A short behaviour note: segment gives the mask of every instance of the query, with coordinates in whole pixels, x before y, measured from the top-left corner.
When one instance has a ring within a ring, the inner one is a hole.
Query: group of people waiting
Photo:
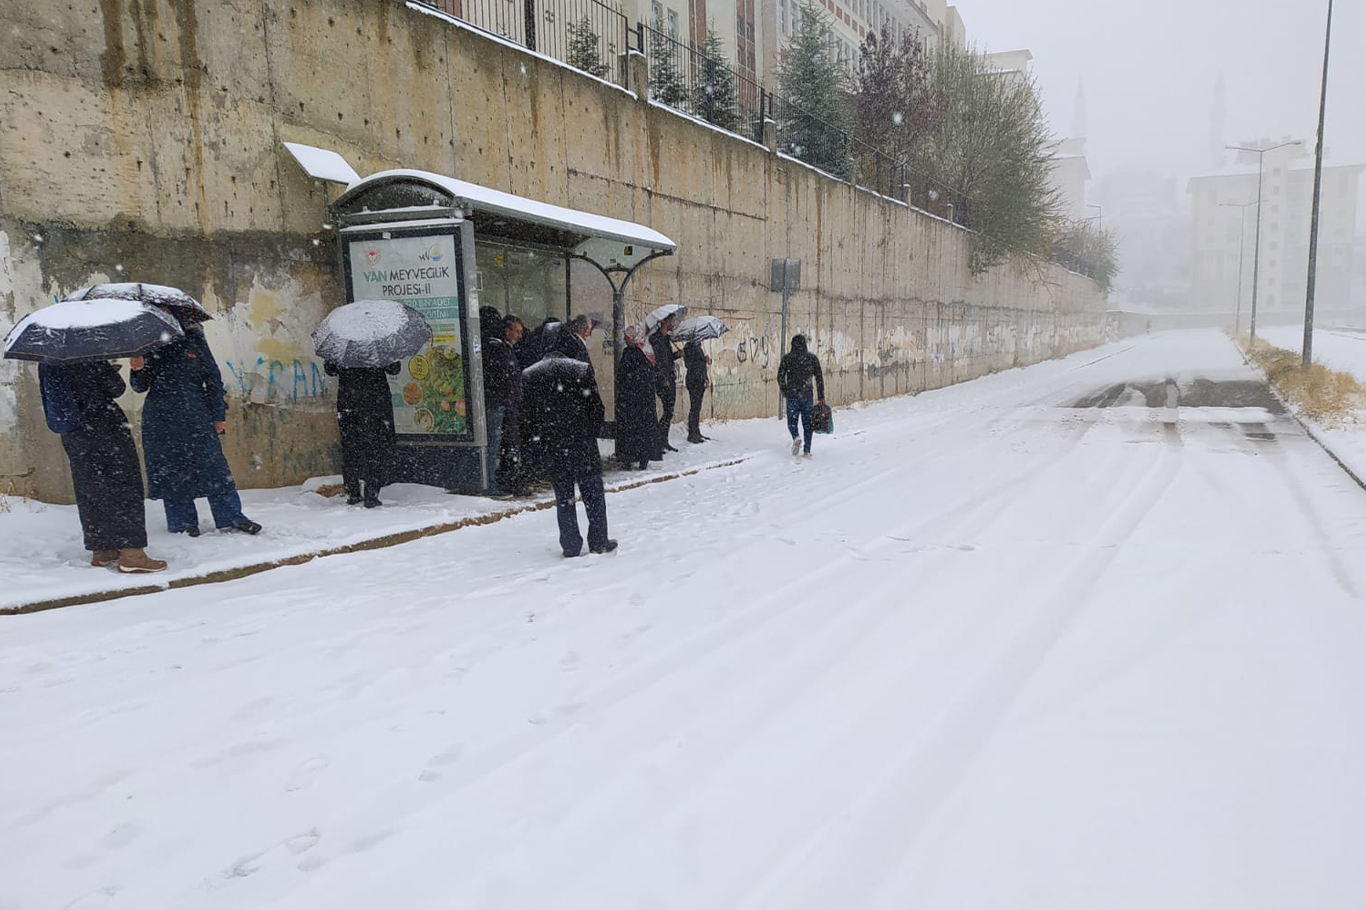
[[[178,320],[185,333],[145,356],[132,358],[128,383],[113,362],[39,366],[40,391],[48,428],[59,434],[68,457],[85,546],[92,554],[91,565],[131,573],[162,572],[168,564],[147,554],[145,497],[162,500],[169,531],[195,537],[201,535],[195,499],[207,497],[217,529],[254,535],[262,528],[243,513],[241,499],[218,438],[226,431],[226,389],[196,311],[170,306],[161,308]],[[117,401],[130,384],[135,392],[145,393],[141,432],[147,479],[146,487],[127,415]]]

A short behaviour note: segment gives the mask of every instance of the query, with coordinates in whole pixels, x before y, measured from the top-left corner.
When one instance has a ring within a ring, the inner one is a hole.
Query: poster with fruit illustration
[[[399,376],[391,378],[396,433],[401,437],[439,438],[449,441],[470,440],[474,437],[467,391],[470,379],[459,244],[455,233],[433,233],[431,227],[423,231],[371,231],[349,240],[347,247],[351,300],[374,299],[401,301],[422,313],[434,331],[429,345],[402,363]]]

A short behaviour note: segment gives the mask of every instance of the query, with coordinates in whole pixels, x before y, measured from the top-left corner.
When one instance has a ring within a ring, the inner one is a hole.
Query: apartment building
[[[1256,156],[1243,154],[1233,166],[1218,173],[1194,178],[1187,184],[1193,211],[1192,305],[1197,309],[1228,310],[1237,299],[1239,253],[1243,249],[1243,282],[1246,302],[1251,298],[1256,222],[1256,203],[1258,196],[1258,170]],[[1266,153],[1262,181],[1261,261],[1258,288],[1260,313],[1289,312],[1302,310],[1306,297],[1314,167],[1308,144]],[[1347,308],[1351,302],[1360,178],[1366,166],[1324,164],[1322,189],[1316,299],[1323,309]],[[1243,144],[1253,147],[1271,147],[1276,141]]]

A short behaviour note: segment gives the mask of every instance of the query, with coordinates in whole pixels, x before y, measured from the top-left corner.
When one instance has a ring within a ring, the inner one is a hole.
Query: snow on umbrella
[[[699,342],[717,338],[729,331],[728,326],[716,316],[707,315],[686,319],[674,329],[670,336],[672,340],[682,342]]]
[[[687,313],[688,307],[677,304],[667,304],[656,309],[646,316],[644,323],[647,332],[653,332],[657,326],[670,316],[673,315],[680,319]]]
[[[59,364],[91,362],[140,356],[184,334],[178,322],[162,310],[138,301],[97,298],[87,300],[59,302],[31,313],[14,326],[4,339],[4,358]]]
[[[97,298],[140,301],[144,303],[186,311],[182,313],[199,321],[213,319],[199,301],[178,288],[153,284],[137,283],[104,283],[81,289],[66,299],[73,300],[89,300]]]
[[[340,367],[384,367],[417,353],[432,338],[432,328],[417,310],[398,302],[382,300],[364,300],[341,306],[328,315],[312,334],[318,356]]]

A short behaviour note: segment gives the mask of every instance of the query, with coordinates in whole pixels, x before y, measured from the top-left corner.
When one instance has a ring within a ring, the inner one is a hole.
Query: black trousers
[[[590,548],[604,548],[608,539],[607,516],[603,480],[600,473],[577,478],[560,476],[553,479],[552,483],[555,494],[560,543],[565,556],[571,558],[580,555],[583,542],[583,538],[580,533],[575,502],[575,489],[576,483],[583,500],[588,519],[588,541]]]
[[[343,482],[348,498],[362,497],[367,500],[377,500],[379,491],[388,479],[393,456],[394,446],[392,425],[386,421],[362,418],[355,420],[339,420],[341,443]]]
[[[689,401],[688,430],[689,438],[696,438],[700,435],[700,421],[703,399],[707,386],[702,386],[688,386]]]
[[[143,477],[137,451],[125,416],[121,410],[102,414],[79,429],[63,434],[61,438],[70,462],[72,480],[86,549],[93,551],[145,548],[147,541]]]
[[[667,449],[669,430],[673,421],[677,392],[676,384],[658,388],[658,396],[662,405],[662,414],[659,421],[659,435],[661,448]]]

